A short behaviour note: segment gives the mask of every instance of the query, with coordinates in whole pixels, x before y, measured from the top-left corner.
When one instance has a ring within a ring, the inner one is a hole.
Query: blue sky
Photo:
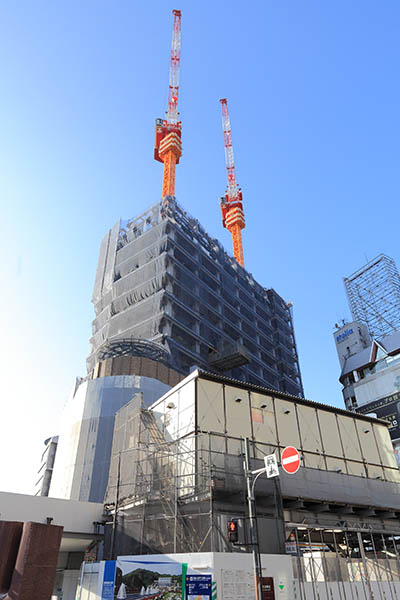
[[[31,493],[45,437],[56,433],[60,414],[77,375],[84,375],[93,311],[90,301],[100,240],[117,219],[137,215],[161,197],[162,165],[153,160],[154,120],[166,111],[172,8],[182,8],[182,56],[180,110],[183,123],[183,156],[177,171],[177,199],[231,252],[230,235],[221,227],[218,201],[226,185],[219,98],[228,97],[238,180],[242,188],[247,226],[243,234],[246,267],[262,285],[274,287],[285,299],[294,302],[295,329],[306,397],[342,407],[338,364],[332,336],[334,322],[349,315],[342,279],[382,251],[400,263],[398,195],[400,81],[398,76],[400,7],[396,1],[270,2],[266,0],[219,2],[181,0],[176,6],[164,1],[94,0],[61,2],[4,0],[1,4],[0,195],[4,225],[0,239],[2,290],[0,299],[2,408],[0,488]]]

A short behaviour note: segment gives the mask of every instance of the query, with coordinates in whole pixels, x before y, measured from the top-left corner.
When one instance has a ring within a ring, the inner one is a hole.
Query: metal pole
[[[178,508],[178,489],[179,481],[178,476],[179,478],[178,467],[178,445],[176,441],[175,446],[176,451],[175,464],[175,487],[174,494],[175,492],[174,501],[174,553],[178,552],[177,551],[177,530]]]
[[[255,504],[253,478],[250,467],[250,448],[249,439],[245,437],[245,457],[244,466],[247,488],[248,501],[249,519],[249,524],[250,542],[252,546],[254,572],[256,600],[261,600],[262,596],[261,589],[261,578],[262,574],[258,540],[257,533],[257,527],[255,515]]]
[[[118,513],[119,494],[120,482],[120,472],[121,456],[121,452],[119,452],[118,460],[117,477],[116,487],[115,502],[113,521],[112,529],[111,544],[111,560],[115,559],[114,558],[115,550],[116,532]]]

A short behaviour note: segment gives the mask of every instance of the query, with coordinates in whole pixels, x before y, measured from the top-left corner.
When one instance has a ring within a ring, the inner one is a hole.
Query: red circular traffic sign
[[[289,474],[295,474],[298,470],[300,466],[300,457],[299,453],[296,448],[292,447],[293,446],[288,446],[282,451],[281,456],[281,463],[283,470]]]

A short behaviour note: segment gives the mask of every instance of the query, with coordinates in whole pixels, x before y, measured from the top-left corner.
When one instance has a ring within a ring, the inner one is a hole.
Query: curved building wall
[[[169,390],[171,386],[154,378],[136,375],[117,375],[101,377],[82,381],[68,401],[62,419],[62,430],[59,437],[59,443],[49,495],[55,497],[94,502],[103,502],[108,480],[115,413],[138,393],[142,392],[144,404],[149,406]]]

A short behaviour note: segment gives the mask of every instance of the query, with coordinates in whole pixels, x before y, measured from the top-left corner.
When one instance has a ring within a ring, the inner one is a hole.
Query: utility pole
[[[260,469],[255,471],[251,471],[250,466],[250,447],[249,438],[245,438],[245,455],[244,468],[247,486],[249,518],[250,544],[252,546],[254,573],[256,596],[256,600],[261,600],[262,596],[261,589],[261,579],[262,575],[261,562],[259,548],[257,526],[255,512],[255,505],[254,490],[256,481],[261,474],[265,472],[265,468]]]

